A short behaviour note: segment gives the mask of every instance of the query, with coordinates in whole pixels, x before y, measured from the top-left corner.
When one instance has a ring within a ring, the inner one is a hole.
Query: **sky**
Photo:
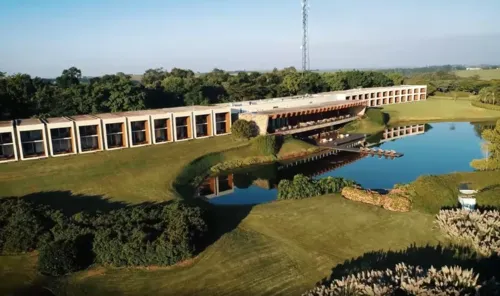
[[[57,77],[64,69],[74,66],[82,70],[84,77],[121,72],[140,75],[150,68],[187,68],[201,72],[219,68],[226,70],[266,70],[291,66],[301,68],[301,51],[302,25],[300,0],[57,0],[0,0],[0,71],[10,73],[27,73],[34,76]],[[404,67],[449,64],[500,64],[500,0],[495,0],[310,0],[309,25],[310,69],[338,69]]]

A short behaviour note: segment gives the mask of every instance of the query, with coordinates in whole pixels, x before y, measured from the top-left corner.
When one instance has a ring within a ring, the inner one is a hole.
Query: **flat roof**
[[[40,119],[36,118],[31,118],[27,119],[20,119],[16,120],[16,124],[17,126],[34,125],[42,124],[42,121]]]
[[[75,121],[85,121],[91,120],[95,120],[99,119],[91,115],[73,115],[75,116],[70,116],[71,119]]]
[[[331,102],[327,102],[312,104],[301,106],[289,108],[278,108],[269,110],[253,112],[247,112],[250,113],[266,115],[276,115],[286,113],[301,112],[313,109],[326,108],[333,107],[342,108],[346,108],[356,106],[361,106],[366,105],[366,101],[335,101]]]
[[[60,123],[71,122],[71,120],[65,117],[55,117],[53,118],[46,118],[45,121],[50,124],[51,123]]]
[[[161,109],[164,110],[166,112],[170,112],[174,113],[179,112],[200,111],[209,111],[214,108],[211,106],[191,105],[193,106],[184,106],[168,108]]]
[[[13,125],[13,124],[12,120],[8,120],[10,121],[0,121],[0,127],[12,127]]]
[[[121,116],[116,113],[102,113],[100,114],[96,114],[93,116],[103,119],[115,119],[124,117],[122,114]]]

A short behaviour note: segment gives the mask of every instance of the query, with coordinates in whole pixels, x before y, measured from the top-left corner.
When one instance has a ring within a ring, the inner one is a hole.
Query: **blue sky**
[[[301,21],[301,9],[300,0],[50,0],[0,0],[0,71],[11,73],[21,72],[46,77],[55,77],[64,69],[74,65],[82,70],[84,75],[97,75],[120,72],[139,74],[150,68],[163,67],[169,69],[173,67],[189,68],[198,71],[207,71],[216,67],[228,70],[244,69],[259,70],[293,66],[300,67]],[[413,66],[453,63],[500,63],[500,0],[351,0],[347,1],[327,0],[311,0],[309,25],[311,69]]]

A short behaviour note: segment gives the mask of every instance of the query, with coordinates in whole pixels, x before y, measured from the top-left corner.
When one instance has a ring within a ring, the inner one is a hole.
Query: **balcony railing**
[[[346,116],[341,116],[318,120],[305,122],[292,126],[291,125],[276,129],[275,128],[274,134],[283,134],[283,135],[303,132],[321,128],[344,123],[352,121],[358,118],[358,116],[344,115]]]

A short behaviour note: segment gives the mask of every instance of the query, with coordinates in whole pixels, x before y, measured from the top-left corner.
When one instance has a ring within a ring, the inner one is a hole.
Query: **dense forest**
[[[312,72],[300,72],[292,67],[263,73],[259,72],[245,72],[231,73],[218,69],[202,74],[197,74],[190,70],[174,68],[169,71],[162,69],[149,69],[144,73],[140,82],[132,80],[131,76],[121,73],[92,78],[84,77],[81,70],[74,67],[64,70],[60,76],[55,79],[45,79],[24,74],[7,75],[0,71],[0,120],[35,117],[48,117],[107,112],[113,112],[203,104],[214,104],[224,102],[251,100],[320,92],[342,90],[360,87],[370,87],[406,84],[428,84],[430,96],[438,91],[443,92],[457,91],[478,94],[482,89],[496,85],[497,88],[482,92],[485,99],[496,103],[500,93],[496,91],[500,82],[482,81],[476,77],[461,78],[448,71],[451,66],[436,67],[418,68],[414,71],[397,69],[379,71],[345,71],[320,73]]]
[[[233,74],[217,69],[209,73],[197,75],[193,71],[174,68],[169,72],[162,69],[150,69],[145,72],[141,82],[133,81],[130,76],[122,73],[82,80],[82,71],[73,67],[63,71],[60,77],[51,80],[35,77],[25,74],[6,75],[0,73],[0,119],[28,118],[34,116],[42,117],[107,112],[113,112],[201,104],[212,104],[224,102],[250,100],[345,89],[356,87],[386,86],[393,85],[394,81],[382,73],[357,71],[319,74],[311,72],[302,73],[293,68],[287,68],[266,73],[252,72],[242,72]]]

